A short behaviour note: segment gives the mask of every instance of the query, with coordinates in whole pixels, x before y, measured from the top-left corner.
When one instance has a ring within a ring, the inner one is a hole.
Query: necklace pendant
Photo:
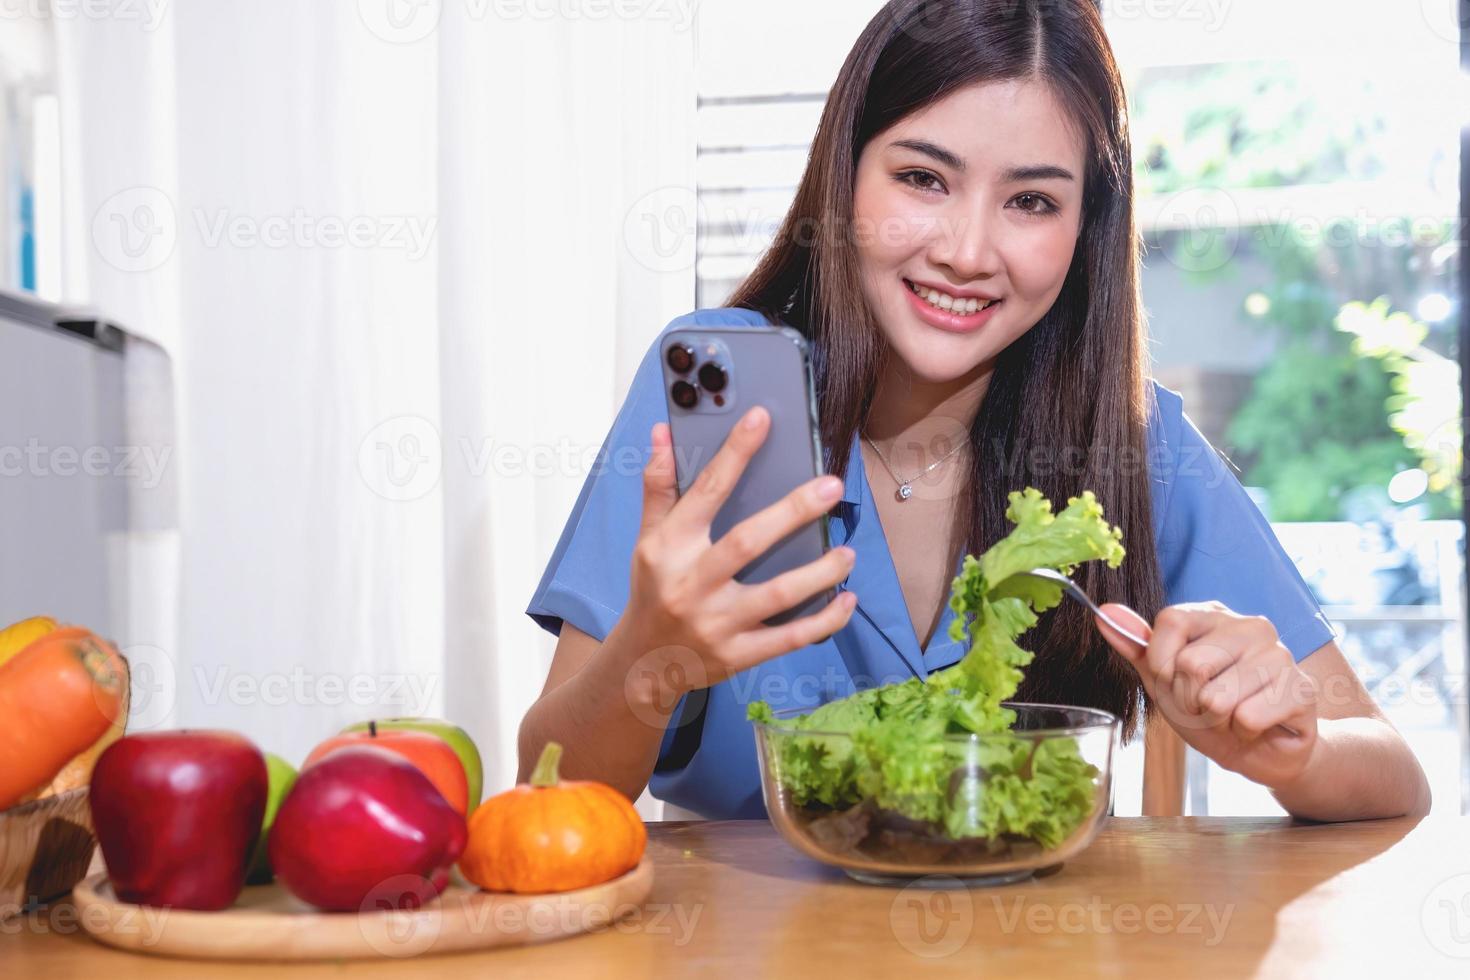
[[[912,486],[908,483],[902,483],[898,488],[895,495],[897,500],[901,502],[910,498],[912,494]]]

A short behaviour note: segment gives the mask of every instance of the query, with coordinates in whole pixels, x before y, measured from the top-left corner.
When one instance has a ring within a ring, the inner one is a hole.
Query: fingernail
[[[757,428],[760,423],[760,408],[753,408],[746,413],[741,423],[743,428],[749,430]]]
[[[826,476],[818,484],[817,491],[820,499],[826,501],[834,501],[840,497],[843,487],[842,481],[834,476]]]
[[[839,546],[836,550],[840,552],[845,560],[852,563],[855,559],[855,550],[849,546]]]

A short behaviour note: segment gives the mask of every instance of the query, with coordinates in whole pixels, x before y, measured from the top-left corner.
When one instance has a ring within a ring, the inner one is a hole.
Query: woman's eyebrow
[[[1027,165],[1007,168],[1001,175],[1002,182],[1009,183],[1047,179],[1076,180],[1071,171],[1057,165]],[[927,140],[917,139],[904,139],[891,142],[889,147],[906,148],[925,155],[961,173],[966,171],[966,162],[952,152]]]

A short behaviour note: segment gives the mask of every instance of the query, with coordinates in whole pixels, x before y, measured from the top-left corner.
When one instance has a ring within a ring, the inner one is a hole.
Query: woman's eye
[[[1055,213],[1059,211],[1056,205],[1041,195],[1028,193],[1019,196],[1015,199],[1023,212],[1037,216]],[[1024,202],[1031,202],[1029,206]]]
[[[896,176],[898,180],[922,190],[942,189],[942,185],[934,174],[920,170],[913,170],[903,172]]]

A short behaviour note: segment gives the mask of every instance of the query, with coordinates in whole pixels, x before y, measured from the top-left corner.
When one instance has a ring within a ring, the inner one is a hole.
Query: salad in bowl
[[[923,877],[935,884],[1008,883],[1058,865],[1090,844],[1109,806],[1111,763],[1120,721],[1110,713],[1088,708],[1013,702],[1032,655],[1016,640],[1062,600],[1061,586],[1017,573],[1048,567],[1069,575],[1083,561],[1102,560],[1115,569],[1124,558],[1120,528],[1108,526],[1091,491],[1072,499],[1059,514],[1035,488],[1010,494],[1007,517],[1016,527],[980,557],[967,556],[953,584],[951,637],[970,646],[959,663],[925,677],[864,690],[805,712],[774,711],[762,700],[748,705],[748,717],[754,722],[765,804],[773,823],[786,840],[811,857],[842,868],[860,881],[905,883]]]

